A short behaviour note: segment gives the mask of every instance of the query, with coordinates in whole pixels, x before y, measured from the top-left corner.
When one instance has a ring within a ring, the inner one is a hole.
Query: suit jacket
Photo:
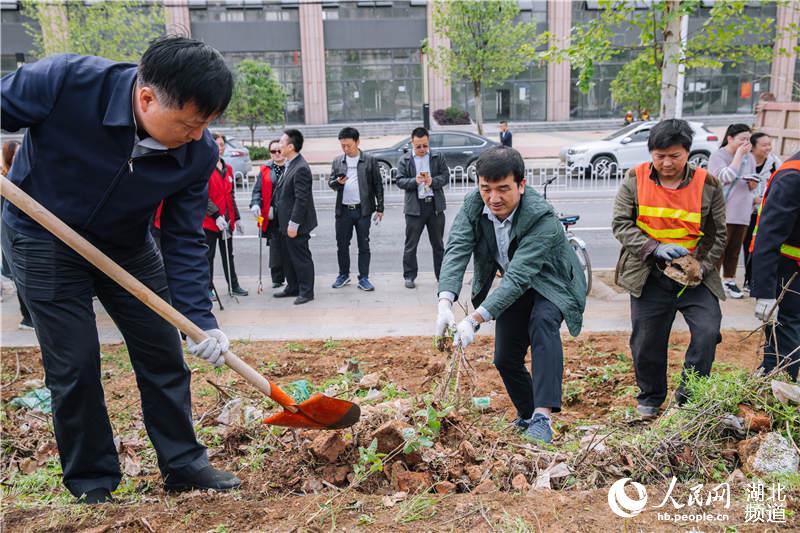
[[[384,199],[383,182],[377,162],[373,157],[360,151],[357,171],[359,186],[359,192],[362,216],[370,216],[374,211],[384,212]],[[337,176],[347,173],[347,165],[344,153],[333,160],[330,179],[328,185],[337,192],[335,211],[336,217],[341,216],[344,185],[338,183]]]
[[[298,235],[307,235],[318,225],[312,190],[313,180],[310,168],[302,155],[298,155],[289,165],[283,176],[277,191],[272,192],[276,196],[276,200],[279,228],[280,232],[285,235],[290,221],[299,224]]]
[[[507,132],[500,132],[500,137],[501,145],[509,147],[512,147],[513,133],[509,130],[505,131]]]
[[[200,139],[159,154],[133,155],[135,132],[131,95],[136,80],[137,66],[96,57],[67,54],[51,56],[26,65],[3,77],[0,83],[0,126],[7,131],[28,130],[8,178],[67,224],[105,252],[146,247],[152,215],[163,200],[163,207],[160,218],[161,246],[169,291],[175,307],[203,330],[217,328],[208,296],[209,269],[204,234],[200,225],[207,207],[209,177],[219,158],[215,143],[207,130]],[[54,236],[14,206],[9,204],[3,211],[3,221],[21,234],[39,239],[54,240]]]
[[[412,216],[420,216],[420,209],[418,195],[418,186],[416,182],[417,171],[412,151],[404,155],[398,163],[398,172],[396,183],[397,187],[405,190],[404,207],[404,214]],[[447,208],[443,189],[449,182],[449,170],[444,154],[431,151],[430,156],[431,188],[434,193],[434,207],[437,214],[442,212]]]

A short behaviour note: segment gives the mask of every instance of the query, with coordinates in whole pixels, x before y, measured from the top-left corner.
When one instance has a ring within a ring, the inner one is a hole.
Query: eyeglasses
[[[277,154],[281,153],[281,150],[270,150],[270,153],[273,154]]]

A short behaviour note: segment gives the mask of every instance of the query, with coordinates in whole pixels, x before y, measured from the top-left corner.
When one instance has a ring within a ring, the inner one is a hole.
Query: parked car
[[[235,179],[240,172],[243,177],[251,170],[251,163],[249,151],[237,138],[227,137],[223,157],[226,163],[231,166]]]
[[[590,176],[592,171],[598,177],[614,176],[619,169],[626,170],[650,159],[647,143],[651,129],[659,121],[648,121],[630,124],[598,141],[585,142],[562,148],[560,152],[560,159],[568,165],[576,174]],[[710,156],[718,147],[718,137],[699,122],[688,122],[694,132],[694,136],[688,161],[696,166],[705,167]]]
[[[499,143],[470,132],[458,131],[448,131],[444,132],[430,132],[430,148],[434,151],[444,154],[448,165],[451,169],[460,167],[474,180],[474,164],[480,154],[487,149]],[[410,137],[408,137],[390,148],[365,150],[369,154],[376,158],[383,171],[389,173],[397,167],[400,158],[411,150]]]

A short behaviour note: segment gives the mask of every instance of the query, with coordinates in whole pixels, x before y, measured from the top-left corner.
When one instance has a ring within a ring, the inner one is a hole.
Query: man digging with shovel
[[[661,121],[652,128],[648,141],[652,162],[642,163],[630,171],[620,187],[615,203],[612,224],[613,234],[622,245],[614,282],[630,293],[632,326],[630,344],[637,383],[640,389],[637,411],[644,420],[656,417],[667,396],[667,373],[669,337],[677,311],[681,312],[690,329],[691,340],[685,355],[684,370],[692,369],[702,376],[710,374],[720,336],[721,313],[719,302],[725,296],[716,266],[726,245],[725,204],[719,181],[701,168],[695,168],[687,163],[694,133],[688,123],[677,118]],[[676,393],[676,400],[681,406],[687,399],[682,383]]]
[[[518,414],[516,426],[531,439],[550,443],[552,439],[551,414],[560,411],[563,373],[563,352],[559,326],[564,320],[573,336],[580,332],[585,304],[586,286],[580,265],[551,206],[525,183],[523,159],[517,151],[508,147],[495,147],[484,152],[477,161],[478,190],[468,193],[454,223],[448,240],[439,280],[439,309],[435,334],[442,337],[448,327],[455,328],[454,342],[466,347],[473,342],[480,323],[496,319],[494,361]],[[474,254],[474,271],[471,296],[476,309],[456,326],[452,306],[461,291],[465,269]],[[523,363],[530,345],[533,377]],[[489,293],[498,271],[504,273],[496,290]]]
[[[171,36],[152,43],[138,66],[94,57],[59,54],[25,66],[2,78],[2,128],[11,131],[29,128],[10,176],[11,181],[104,252],[163,299],[171,302],[208,336],[203,342],[186,341],[189,351],[215,365],[222,365],[229,342],[213,317],[208,291],[209,270],[201,223],[206,208],[208,178],[218,159],[217,147],[205,128],[227,108],[234,80],[220,53],[199,41]],[[237,477],[210,467],[205,448],[196,440],[191,419],[190,374],[183,357],[178,331],[13,205],[8,205],[3,214],[3,251],[10,259],[21,297],[30,310],[42,353],[46,382],[52,394],[55,433],[66,487],[84,503],[108,502],[122,477],[101,385],[99,343],[91,297],[95,293],[125,338],[140,392],[145,426],[155,448],[166,490],[203,489],[227,490],[240,486]],[[148,221],[162,198],[161,231],[163,262],[148,230]]]

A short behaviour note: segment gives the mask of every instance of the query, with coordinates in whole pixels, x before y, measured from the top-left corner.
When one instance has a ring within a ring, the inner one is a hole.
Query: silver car
[[[231,166],[234,174],[235,182],[238,183],[244,178],[251,169],[251,163],[249,151],[238,139],[230,137],[226,137],[225,148],[223,158],[227,164]]]

